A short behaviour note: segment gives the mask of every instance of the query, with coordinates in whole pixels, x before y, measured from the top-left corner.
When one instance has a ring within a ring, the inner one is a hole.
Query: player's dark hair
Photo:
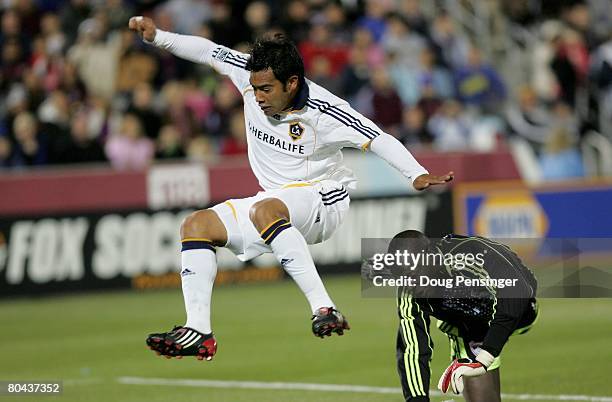
[[[279,81],[285,84],[291,76],[296,75],[301,82],[304,78],[304,66],[303,61],[295,45],[282,34],[277,34],[272,37],[263,37],[256,42],[250,52],[250,56],[245,67],[249,71],[258,72],[270,68]]]
[[[390,253],[394,253],[398,250],[402,251],[406,250],[410,253],[418,253],[428,248],[430,244],[429,238],[419,231],[415,230],[406,230],[394,236],[389,245],[388,252]]]

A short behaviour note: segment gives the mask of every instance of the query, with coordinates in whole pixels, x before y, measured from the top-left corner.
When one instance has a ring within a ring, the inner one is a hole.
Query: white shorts
[[[228,241],[225,246],[229,249],[242,261],[246,261],[265,253],[272,252],[270,246],[265,244],[258,231],[249,217],[249,212],[252,205],[258,201],[268,198],[278,198],[287,206],[290,216],[290,222],[304,237],[308,244],[315,244],[329,239],[342,222],[349,208],[350,200],[347,190],[343,185],[335,181],[326,180],[312,183],[306,182],[298,182],[289,184],[280,189],[259,192],[255,196],[242,199],[231,199],[212,207],[226,228]]]

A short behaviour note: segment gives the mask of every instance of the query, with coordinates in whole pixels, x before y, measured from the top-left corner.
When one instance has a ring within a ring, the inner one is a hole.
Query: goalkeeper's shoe
[[[157,333],[151,334],[147,337],[146,342],[150,349],[154,351],[159,355],[163,355],[169,358],[175,357],[180,359],[184,356],[195,356],[199,360],[211,360],[215,354],[217,349],[217,343],[212,333],[208,334],[204,334],[189,327],[175,326],[171,331],[164,333]]]
[[[341,313],[332,307],[319,308],[312,316],[312,330],[314,335],[322,338],[325,336],[331,336],[334,332],[339,335],[343,335],[345,330],[349,330],[350,327],[347,321]]]

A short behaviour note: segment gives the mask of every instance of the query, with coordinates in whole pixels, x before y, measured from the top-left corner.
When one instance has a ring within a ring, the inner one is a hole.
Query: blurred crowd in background
[[[514,138],[522,138],[536,154],[546,178],[580,177],[584,175],[579,145],[585,133],[594,131],[609,135],[603,126],[612,114],[612,9],[610,1],[478,0],[488,4],[496,3],[507,27],[519,27],[529,33],[527,78],[517,83],[503,73],[504,54],[487,54],[459,26],[452,13],[434,1],[404,0],[291,0],[287,1],[115,0],[3,0],[0,32],[1,62],[0,77],[0,168],[13,169],[26,166],[102,162],[119,169],[142,169],[156,160],[182,158],[206,162],[247,152],[241,96],[230,82],[208,67],[184,61],[145,43],[126,27],[131,15],[150,15],[162,30],[207,37],[220,44],[246,52],[256,38],[269,32],[283,32],[295,41],[304,59],[307,77],[344,99],[412,150],[425,149],[442,152],[498,149]]]

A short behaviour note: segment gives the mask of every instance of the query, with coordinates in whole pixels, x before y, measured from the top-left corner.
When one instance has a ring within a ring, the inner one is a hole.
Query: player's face
[[[281,112],[288,108],[294,95],[297,91],[298,81],[297,75],[289,78],[288,82],[284,84],[276,78],[272,70],[268,69],[251,73],[250,78],[250,82],[253,88],[257,102],[265,115],[272,116]]]

